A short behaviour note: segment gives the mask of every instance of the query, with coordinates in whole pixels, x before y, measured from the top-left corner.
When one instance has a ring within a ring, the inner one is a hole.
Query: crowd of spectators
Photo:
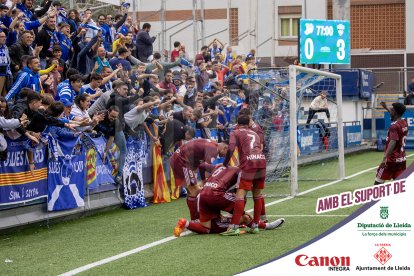
[[[34,0],[2,0],[0,6],[0,97],[1,158],[5,158],[4,135],[14,139],[22,135],[32,140],[34,144],[41,142],[41,133],[49,132],[62,137],[71,137],[87,132],[102,134],[107,140],[105,159],[114,142],[119,151],[117,183],[122,180],[122,170],[126,154],[126,140],[128,136],[147,137],[155,144],[162,147],[162,153],[167,156],[177,143],[197,137],[226,140],[239,111],[249,103],[249,85],[247,79],[241,76],[257,67],[254,49],[245,55],[237,55],[231,47],[215,39],[207,46],[203,46],[192,62],[183,43],[175,42],[174,49],[162,53],[154,52],[153,45],[156,37],[150,35],[152,26],[148,23],[141,24],[132,20],[127,7],[121,7],[119,14],[100,14],[92,17],[92,11],[67,10],[60,2],[47,0],[36,4]],[[272,111],[273,101],[264,99],[264,108],[254,115],[258,121],[264,122],[278,119],[279,114]]]

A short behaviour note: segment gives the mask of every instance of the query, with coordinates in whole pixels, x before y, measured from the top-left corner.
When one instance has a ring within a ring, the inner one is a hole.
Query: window
[[[231,8],[230,11],[229,25],[230,35],[230,46],[238,46],[239,42],[238,25],[238,8]]]
[[[295,16],[286,16],[280,17],[280,37],[283,38],[296,38],[298,37],[299,27],[299,19],[300,21],[299,15]]]

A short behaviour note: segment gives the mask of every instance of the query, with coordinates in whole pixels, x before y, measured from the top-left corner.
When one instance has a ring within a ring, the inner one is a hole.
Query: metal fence
[[[375,73],[375,84],[380,84],[381,82],[385,83],[374,92],[381,93],[390,93],[401,94],[405,91],[407,91],[407,87],[411,80],[414,76],[414,67],[389,67],[385,68],[365,68],[366,70],[370,70]]]

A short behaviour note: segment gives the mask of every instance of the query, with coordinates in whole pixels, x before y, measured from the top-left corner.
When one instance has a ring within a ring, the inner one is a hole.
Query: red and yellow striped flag
[[[96,156],[97,154],[95,149],[93,148],[92,148],[88,150],[87,155],[87,185],[89,185],[95,181],[96,179]]]
[[[180,195],[181,186],[176,186],[174,174],[171,168],[170,169],[170,175],[171,193],[171,199],[174,200],[179,199]]]
[[[238,166],[239,164],[239,157],[238,148],[236,147],[233,153],[233,154],[230,159],[229,164],[231,166]]]
[[[154,192],[154,198],[153,202],[154,204],[166,202],[170,202],[171,201],[170,194],[163,168],[161,152],[161,147],[154,145],[153,148],[153,170]]]
[[[109,158],[109,162],[111,163],[112,167],[112,171],[111,173],[114,178],[118,173],[118,158],[119,156],[118,149],[115,143],[114,142],[111,146],[110,151],[111,154],[108,154],[107,158]]]

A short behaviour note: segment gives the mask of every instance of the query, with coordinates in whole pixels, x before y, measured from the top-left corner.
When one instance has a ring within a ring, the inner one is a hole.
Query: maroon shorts
[[[250,191],[253,189],[265,189],[265,184],[266,170],[267,169],[264,168],[260,169],[256,169],[245,171],[240,171],[239,175],[238,184],[238,188],[243,190]]]
[[[197,184],[197,173],[195,172],[182,161],[174,156],[170,159],[170,165],[173,172],[175,181],[177,186],[193,186]]]
[[[406,162],[401,162],[397,163],[387,162],[386,166],[382,168],[378,166],[376,177],[376,182],[383,183],[387,180],[396,179],[400,174],[406,170]]]
[[[234,203],[235,199],[234,194],[228,193],[223,194],[225,195],[203,194],[199,194],[199,206],[200,222],[206,222],[212,220],[216,218],[220,218],[220,213],[222,210],[227,212],[231,212],[234,207]]]

